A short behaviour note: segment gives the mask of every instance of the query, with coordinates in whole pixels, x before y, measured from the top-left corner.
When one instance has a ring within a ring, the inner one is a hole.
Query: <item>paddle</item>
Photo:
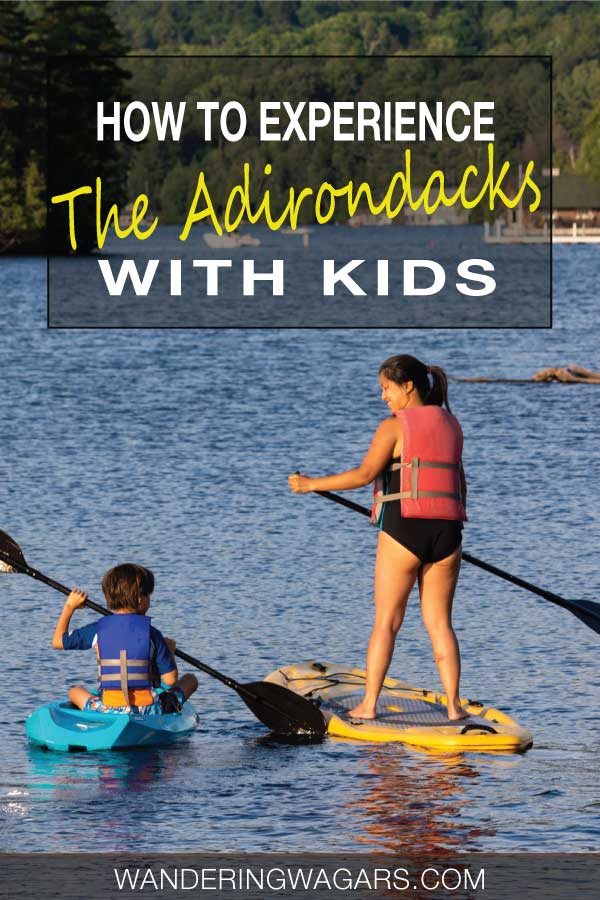
[[[463,551],[462,558],[467,562],[499,577],[515,585],[523,588],[571,612],[585,624],[600,635],[600,603],[586,600],[569,600],[526,581]],[[316,493],[334,502],[366,516],[370,516],[370,510],[344,497],[328,491],[316,491]]]
[[[297,734],[313,737],[322,737],[326,732],[326,721],[315,704],[280,685],[263,681],[241,684],[216,670],[179,649],[175,649],[175,656],[219,681],[228,687],[236,691],[256,717],[275,733],[284,735]],[[64,595],[71,593],[69,589],[28,565],[18,544],[8,535],[0,530],[0,571],[22,573],[49,586]],[[89,599],[84,604],[102,615],[111,615],[111,611]]]

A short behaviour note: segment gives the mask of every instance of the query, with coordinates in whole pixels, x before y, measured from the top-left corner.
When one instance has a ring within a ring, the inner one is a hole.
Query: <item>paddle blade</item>
[[[328,729],[323,715],[314,703],[278,684],[261,681],[239,685],[238,693],[255,716],[274,733],[284,735],[304,735],[312,737],[323,737]]]
[[[570,611],[574,613],[581,621],[593,630],[600,635],[600,605],[594,601],[580,600],[575,602],[573,601],[569,607]]]
[[[7,534],[0,530],[0,572],[5,573],[17,573],[20,571],[14,567],[3,557],[7,557],[25,565],[26,561],[18,544]]]

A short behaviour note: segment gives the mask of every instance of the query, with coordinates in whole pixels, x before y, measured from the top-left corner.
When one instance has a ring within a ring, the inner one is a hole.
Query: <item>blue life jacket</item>
[[[152,687],[151,664],[150,618],[137,614],[116,614],[104,617],[97,625],[97,640],[99,661],[100,685],[101,690],[122,690],[127,704],[128,700],[128,691]]]

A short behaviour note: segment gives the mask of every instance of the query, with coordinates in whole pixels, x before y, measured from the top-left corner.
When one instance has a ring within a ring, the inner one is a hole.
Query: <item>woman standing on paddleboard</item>
[[[368,647],[366,687],[363,701],[348,714],[356,718],[375,719],[377,700],[393,654],[395,639],[404,617],[407,601],[414,584],[418,580],[423,618],[432,642],[434,656],[447,699],[449,720],[467,717],[459,702],[460,652],[451,621],[452,604],[461,564],[462,523],[466,518],[466,484],[461,459],[463,439],[459,422],[451,413],[448,403],[446,375],[441,368],[426,365],[411,355],[389,357],[380,367],[379,376],[383,399],[393,414],[377,427],[368,451],[359,467],[328,477],[312,478],[298,474],[290,475],[287,482],[294,493],[356,489],[375,481],[375,498],[371,520],[380,528],[375,567],[375,620]]]

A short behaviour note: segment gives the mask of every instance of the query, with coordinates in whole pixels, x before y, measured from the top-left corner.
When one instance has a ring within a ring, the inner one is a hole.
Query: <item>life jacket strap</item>
[[[127,675],[128,681],[132,681],[136,680],[138,681],[147,679],[150,675],[149,671],[141,673],[130,673]],[[111,677],[115,676],[103,676],[106,678],[108,677],[109,681]]]
[[[376,493],[374,499],[377,503],[383,503],[398,500],[426,498],[439,498],[460,499],[460,494],[455,492],[429,491],[419,491],[415,494],[411,491],[390,494]]]
[[[101,665],[112,666],[121,666],[121,659],[119,658],[117,659],[101,659],[100,661]],[[137,666],[148,665],[148,659],[127,659],[127,664],[131,666]],[[121,651],[124,653],[127,651]]]
[[[420,460],[418,457],[413,457],[410,462],[402,465],[410,466],[411,470],[411,490],[409,496],[410,499],[418,499],[421,497],[442,497],[454,499],[460,499],[460,495],[455,492],[431,492],[419,491],[418,484],[419,468],[428,468],[449,469],[459,471],[459,463],[449,463]]]
[[[457,492],[431,491],[418,490],[418,474],[420,468],[450,469],[460,472],[460,463],[451,463],[422,460],[415,456],[410,462],[402,463],[394,463],[388,467],[387,471],[396,471],[402,468],[411,468],[411,490],[392,494],[376,493],[374,498],[376,502],[383,503],[398,500],[428,498],[441,498],[462,500],[462,489]]]
[[[120,679],[121,689],[126,703],[128,703],[129,697],[128,688],[127,655],[126,650],[120,650]]]
[[[100,683],[113,682],[118,678],[120,682],[120,688],[127,702],[129,687],[129,683],[136,681],[147,681],[151,676],[148,659],[128,659],[126,650],[121,650],[120,655],[118,659],[99,659],[101,672],[100,677]],[[119,673],[102,673],[102,666],[119,667]],[[146,666],[145,670],[140,672],[130,672],[129,667],[135,667]]]

